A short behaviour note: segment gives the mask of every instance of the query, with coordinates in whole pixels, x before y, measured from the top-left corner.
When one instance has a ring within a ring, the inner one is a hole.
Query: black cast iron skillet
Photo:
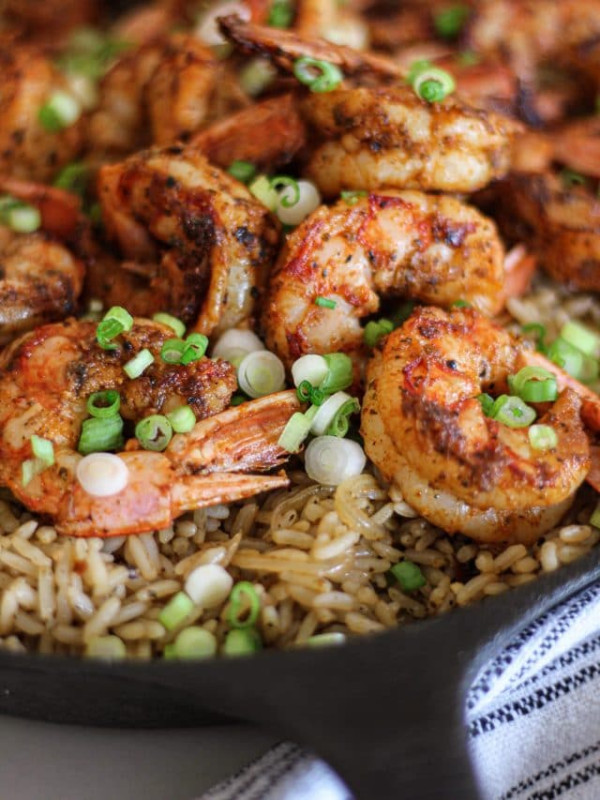
[[[464,719],[464,697],[478,670],[520,627],[600,577],[599,555],[594,553],[532,583],[476,605],[375,636],[360,638],[344,646],[288,652],[264,653],[247,658],[201,662],[158,662],[109,664],[62,657],[23,656],[0,653],[0,712],[49,721],[101,726],[146,727],[200,726],[232,719],[258,722],[310,747],[336,769],[359,800],[475,800],[480,796],[468,755]]]

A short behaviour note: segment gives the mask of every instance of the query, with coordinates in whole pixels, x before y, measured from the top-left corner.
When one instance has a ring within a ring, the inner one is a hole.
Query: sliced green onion
[[[580,323],[573,321],[568,321],[562,328],[560,332],[560,337],[567,342],[589,356],[597,356],[600,350],[600,336],[596,333]]]
[[[305,380],[301,382],[297,389],[297,396],[300,401],[304,403],[309,402],[319,407],[324,401],[326,396],[324,392],[318,388],[313,386],[310,382]]]
[[[482,393],[477,398],[481,405],[484,415],[488,417],[492,416],[494,405],[494,399],[490,395],[486,393]]]
[[[337,66],[328,62],[308,57],[304,57],[295,61],[293,71],[296,78],[303,84],[309,87],[311,91],[320,93],[332,91],[339,86],[343,79],[343,74]]]
[[[556,432],[551,426],[540,424],[530,425],[528,433],[529,441],[532,448],[536,450],[544,451],[556,448],[558,441],[558,437]]]
[[[330,435],[344,435],[348,428],[347,419],[349,415],[358,411],[360,407],[357,399],[352,397],[345,392],[339,391],[330,396],[318,409],[314,417],[310,432],[318,436],[326,434]],[[332,432],[332,427],[335,429],[336,433]],[[344,429],[344,433],[340,432]]]
[[[322,296],[317,296],[314,301],[314,304],[322,308],[335,309],[337,305],[337,301],[331,298],[326,297]]]
[[[317,634],[308,638],[304,643],[306,646],[313,647],[318,647],[344,644],[346,640],[346,636],[344,633],[337,631],[327,633]]]
[[[71,163],[63,168],[52,184],[56,187],[68,191],[80,197],[84,197],[90,178],[90,170],[88,166],[82,163]]]
[[[366,456],[361,445],[354,441],[332,436],[318,436],[309,443],[305,455],[305,469],[310,478],[324,485],[338,485],[347,479],[362,474],[366,464]]]
[[[231,397],[230,406],[233,407],[239,406],[250,399],[249,397],[241,393],[236,393]]]
[[[143,348],[133,359],[124,364],[123,369],[128,377],[133,380],[141,376],[144,372],[155,360],[153,354],[147,348]]]
[[[187,576],[184,587],[186,592],[192,599],[197,606],[206,609],[215,608],[225,601],[230,594],[233,584],[233,579],[225,568],[217,564],[202,564],[197,567]]]
[[[287,0],[274,0],[270,9],[267,21],[268,26],[284,29],[290,27],[294,17],[294,10],[292,4]]]
[[[0,223],[6,225],[12,230],[17,233],[31,233],[37,231],[41,226],[42,222],[40,210],[35,207],[9,198],[2,198],[3,202],[0,206]]]
[[[234,160],[227,170],[229,174],[237,180],[245,184],[249,183],[254,177],[256,173],[256,167],[251,162],[242,160]]]
[[[46,464],[39,459],[27,459],[21,463],[21,482],[23,487],[27,486],[30,481],[37,475],[41,473],[46,468]]]
[[[173,654],[175,658],[182,659],[200,659],[212,657],[217,653],[217,641],[214,635],[207,630],[197,626],[190,626],[180,632],[173,643],[174,647]]]
[[[249,353],[266,349],[263,343],[252,331],[244,329],[231,329],[222,334],[222,335],[212,349],[212,358],[220,358],[230,362],[237,368],[245,356]]]
[[[164,312],[154,313],[152,317],[153,321],[160,323],[172,329],[177,337],[181,338],[184,336],[186,328],[185,324],[180,320],[169,314]]]
[[[492,415],[495,420],[512,428],[516,428],[527,427],[535,420],[536,416],[535,410],[526,404],[521,398],[513,396],[502,395],[495,401]]]
[[[121,395],[114,389],[108,389],[104,392],[95,392],[88,397],[86,407],[88,414],[92,417],[98,417],[98,419],[103,419],[107,417],[113,417],[118,414],[121,407]]]
[[[201,359],[205,355],[209,342],[208,338],[204,334],[196,333],[191,333],[185,340],[185,347],[181,356],[180,362],[183,366]]]
[[[516,375],[512,375],[508,377],[508,382],[511,392],[519,397],[526,402],[545,402],[557,400],[558,394],[558,387],[555,375],[542,367],[532,366],[528,366],[521,369]]]
[[[246,628],[244,629],[233,629],[228,632],[225,639],[222,650],[223,655],[230,656],[240,656],[253,653],[262,649],[262,642],[259,634],[255,628]]]
[[[278,446],[290,453],[298,453],[302,444],[309,434],[311,427],[313,418],[316,411],[316,407],[311,407],[306,413],[296,412],[290,417],[279,438],[278,442]]]
[[[115,338],[123,332],[131,330],[133,323],[133,317],[123,308],[119,306],[114,306],[106,312],[102,320],[98,325],[96,335],[97,343],[104,349],[116,349],[117,345],[111,343],[111,340]]]
[[[356,190],[352,191],[341,191],[340,194],[341,199],[345,201],[347,205],[352,206],[357,204],[360,199],[368,196],[368,192],[364,190]]]
[[[325,380],[330,370],[328,363],[323,356],[314,354],[309,354],[301,357],[292,364],[291,371],[294,384],[298,388],[303,382],[307,382],[314,387],[320,387],[321,383]]]
[[[465,50],[460,52],[455,56],[457,63],[461,66],[466,67],[473,66],[480,63],[480,57],[477,53],[472,50]]]
[[[459,299],[452,303],[450,307],[453,308],[470,308],[471,304],[467,301],[460,299]]]
[[[437,33],[444,38],[454,38],[459,34],[468,18],[470,13],[469,7],[465,5],[460,4],[442,10],[434,15],[434,26]]]
[[[587,181],[586,177],[575,171],[564,167],[560,174],[560,177],[564,187],[569,188],[580,185],[581,186],[586,185]]]
[[[375,347],[379,341],[394,329],[394,325],[392,321],[387,319],[379,319],[381,320],[368,322],[363,332],[364,341],[368,347]]]
[[[547,354],[551,361],[552,361],[573,377],[578,378],[582,372],[584,355],[580,350],[559,337],[548,348]]]
[[[589,524],[596,528],[600,528],[600,500],[596,506],[589,520]]]
[[[250,397],[257,398],[280,391],[285,387],[285,368],[282,362],[275,354],[266,350],[262,350],[247,354],[238,366],[238,381],[240,389]]]
[[[239,72],[239,83],[244,92],[252,97],[255,97],[265,90],[273,81],[277,73],[271,62],[264,58],[254,58]]]
[[[33,455],[43,463],[47,467],[52,466],[55,462],[53,442],[34,434],[30,438]]]
[[[344,437],[348,433],[349,427],[349,420],[350,416],[360,411],[360,404],[357,398],[351,398],[340,407],[325,432],[328,435],[340,437]]]
[[[159,622],[168,630],[170,631],[180,626],[188,617],[194,609],[195,605],[191,598],[185,592],[180,591],[171,598],[167,604],[161,611],[158,617]]]
[[[107,497],[120,493],[129,483],[129,470],[124,460],[119,455],[103,452],[94,452],[83,457],[78,463],[76,469],[76,476],[79,483],[86,493],[96,497]]]
[[[265,206],[272,212],[276,210],[279,200],[279,196],[277,192],[271,185],[269,178],[264,175],[259,175],[249,185],[249,191]]]
[[[83,421],[77,450],[82,454],[86,455],[90,453],[101,452],[120,449],[123,445],[123,420],[118,414],[107,418],[95,418],[87,419]]]
[[[191,431],[194,427],[196,423],[196,418],[193,409],[187,405],[183,405],[166,414],[166,416],[170,423],[175,433],[186,433]]]
[[[126,657],[126,647],[122,639],[115,635],[105,635],[103,636],[97,636],[92,638],[86,643],[84,655],[90,658],[95,658],[109,661],[120,660]]]
[[[539,323],[527,323],[520,328],[524,334],[531,333],[533,334],[536,342],[536,349],[541,352],[546,352],[545,338],[547,334],[547,330],[545,326]]]
[[[346,388],[352,384],[353,380],[353,365],[350,357],[343,353],[331,353],[323,356],[329,368],[329,372],[323,381],[319,384],[319,388],[326,394],[333,394],[338,391]]]
[[[168,446],[173,434],[172,426],[168,419],[162,415],[155,414],[144,418],[138,422],[135,428],[135,436],[143,449],[160,452]]]
[[[412,86],[417,77],[423,72],[433,67],[433,64],[429,60],[419,59],[411,63],[408,73],[406,77],[406,82]]]
[[[270,180],[271,187],[276,191],[282,188],[291,189],[291,196],[282,197],[279,201],[284,208],[289,208],[297,204],[300,199],[300,191],[298,181],[288,176],[276,176]]]
[[[419,566],[411,561],[403,560],[392,567],[390,571],[398,583],[402,591],[410,593],[420,588],[426,584],[426,580]]]
[[[315,184],[307,180],[300,180],[285,186],[278,194],[278,203],[275,211],[280,221],[287,226],[294,227],[303,222],[305,218],[315,211],[321,205],[321,196]]]
[[[392,314],[391,319],[395,328],[400,327],[411,315],[415,307],[414,301],[408,301],[404,303]]]
[[[160,355],[162,360],[166,363],[172,364],[176,364],[180,363],[183,354],[186,348],[186,344],[182,339],[176,338],[172,338],[165,341],[162,346]]]
[[[456,86],[454,79],[449,73],[444,70],[433,67],[418,74],[412,84],[415,92],[421,99],[429,103],[435,103],[440,102],[455,90]]]
[[[58,132],[71,125],[76,122],[81,113],[81,107],[75,98],[71,95],[63,91],[58,90],[53,93],[45,104],[39,109],[38,116],[38,120],[43,128],[49,132]]]
[[[227,621],[231,627],[240,629],[253,627],[258,617],[261,606],[260,598],[253,584],[248,581],[240,581],[233,586],[229,600],[230,603],[227,615]]]

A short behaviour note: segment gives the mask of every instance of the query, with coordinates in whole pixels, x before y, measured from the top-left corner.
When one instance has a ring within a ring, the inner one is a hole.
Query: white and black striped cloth
[[[583,591],[521,631],[506,648],[479,676],[468,697],[467,716],[472,755],[479,777],[483,800],[600,800],[600,583]],[[236,775],[205,794],[201,800],[350,800],[350,794],[340,780],[323,762],[290,743],[281,743]]]

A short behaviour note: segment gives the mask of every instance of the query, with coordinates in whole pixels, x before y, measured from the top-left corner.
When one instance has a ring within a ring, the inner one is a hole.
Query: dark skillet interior
[[[334,766],[359,798],[417,798],[444,798],[466,800],[479,797],[468,756],[463,716],[465,694],[477,671],[508,639],[514,631],[600,576],[599,556],[594,551],[578,561],[532,583],[473,606],[382,634],[356,640],[342,647],[261,654],[247,658],[201,662],[155,662],[110,664],[67,658],[0,654],[0,712],[48,721],[119,727],[164,727],[209,725],[229,718],[262,723],[312,748]]]

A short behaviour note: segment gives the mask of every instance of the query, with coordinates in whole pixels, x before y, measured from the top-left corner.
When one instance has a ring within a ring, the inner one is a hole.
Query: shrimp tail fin
[[[172,496],[172,504],[173,512],[177,515],[186,511],[205,507],[221,503],[226,504],[252,496],[258,493],[285,487],[289,485],[289,480],[285,472],[281,471],[273,475],[258,475],[239,473],[229,473],[185,476],[174,486]]]
[[[197,423],[192,433],[175,436],[169,446],[167,453],[172,461],[185,464],[187,474],[199,474],[265,471],[281,465],[290,455],[278,443],[280,435],[293,413],[302,409],[294,391],[288,390],[254,400],[215,415]]]

